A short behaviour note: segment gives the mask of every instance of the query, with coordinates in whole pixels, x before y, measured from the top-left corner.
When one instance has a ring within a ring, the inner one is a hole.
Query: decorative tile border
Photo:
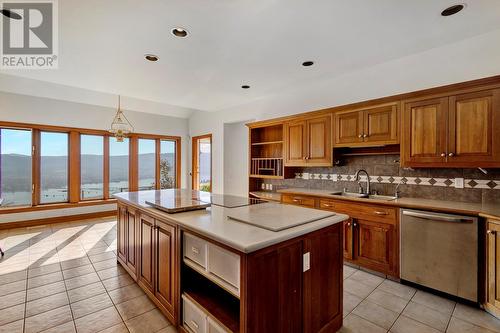
[[[370,176],[370,182],[375,183],[398,184],[426,186],[455,187],[455,178],[437,178],[415,177],[393,176]],[[340,181],[354,181],[354,175],[338,174],[303,173],[295,173],[295,179],[314,180],[327,180],[335,182]],[[500,190],[500,180],[490,180],[468,179],[464,179],[464,188],[491,189],[496,189]],[[366,182],[366,175],[360,176],[360,181]]]

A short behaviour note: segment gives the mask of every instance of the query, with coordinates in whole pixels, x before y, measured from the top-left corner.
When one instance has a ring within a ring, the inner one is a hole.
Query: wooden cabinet
[[[154,242],[155,222],[153,218],[147,215],[141,214],[140,217],[140,222],[139,243],[140,259],[141,257],[139,268],[139,274],[138,278],[140,283],[152,293],[154,289]]]
[[[137,242],[137,223],[136,210],[130,207],[120,206],[118,208],[117,237],[118,235],[117,254],[118,260],[135,280],[137,276],[137,254],[138,249]]]
[[[126,261],[127,245],[127,239],[126,241],[127,233],[127,227],[126,212],[127,210],[125,206],[119,204],[118,207],[117,235],[117,256],[120,261],[125,265]]]
[[[271,332],[295,333],[306,332],[335,332],[342,326],[342,253],[342,230],[341,223],[290,241],[256,252],[247,257],[247,294],[253,296],[243,305],[246,309],[246,333]],[[305,256],[309,261],[309,265],[303,265]]]
[[[348,219],[350,220],[343,222],[343,248],[344,258],[352,260],[353,258],[354,245],[353,238],[353,224],[352,219]]]
[[[365,109],[336,112],[334,118],[335,147],[363,147],[393,144],[399,143],[398,108],[398,103],[390,103]]]
[[[174,316],[175,300],[175,281],[176,277],[175,262],[176,255],[175,240],[175,227],[157,220],[156,223],[154,238],[154,254],[155,260],[154,293],[155,297],[173,317]]]
[[[402,133],[401,162],[402,166],[411,167],[500,167],[500,136],[494,133],[500,129],[500,89],[499,89],[452,95],[439,98],[404,102]]]
[[[399,228],[398,209],[394,207],[364,203],[316,197],[304,195],[282,194],[282,203],[304,206],[304,202],[309,207],[332,211],[349,215],[351,218],[343,223],[343,238],[342,243],[344,259],[354,264],[389,275],[399,278]]]
[[[486,276],[487,283],[486,284],[486,300],[485,309],[500,319],[500,221],[492,220],[488,220],[487,223],[486,246],[486,256],[487,254],[486,265],[487,269]]]
[[[285,166],[332,166],[331,122],[331,115],[324,115],[326,116],[300,119],[286,122],[284,127],[285,133]]]
[[[394,253],[397,249],[395,226],[389,223],[378,222],[361,219],[354,219],[354,228],[356,232],[357,241],[355,242],[356,246],[356,260],[359,265],[389,274],[394,274],[395,270]]]

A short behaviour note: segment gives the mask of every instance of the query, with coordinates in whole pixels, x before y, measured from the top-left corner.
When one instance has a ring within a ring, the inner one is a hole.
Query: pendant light
[[[111,124],[111,128],[110,128],[109,132],[113,134],[118,142],[123,142],[125,137],[130,134],[135,130],[124,114],[121,109],[121,99],[119,94],[118,96],[118,107],[117,112]]]

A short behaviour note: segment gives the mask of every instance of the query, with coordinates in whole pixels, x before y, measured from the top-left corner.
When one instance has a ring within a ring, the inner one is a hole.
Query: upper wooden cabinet
[[[332,119],[330,114],[319,117],[307,118],[286,122],[284,126],[285,134],[285,166],[332,166],[331,124]]]
[[[500,136],[493,134],[500,129],[500,89],[496,89],[455,95],[433,99],[404,102],[402,134],[401,159],[401,165],[411,167],[500,167]]]
[[[398,130],[398,103],[391,103],[374,107],[368,109],[364,109],[336,112],[334,118],[335,147],[365,147],[377,145],[382,145],[395,144],[399,143]]]

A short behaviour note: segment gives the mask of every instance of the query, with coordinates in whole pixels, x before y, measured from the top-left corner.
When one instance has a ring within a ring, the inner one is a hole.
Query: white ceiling
[[[500,28],[500,0],[468,0],[467,9],[454,16],[446,18],[440,16],[441,10],[455,3],[451,0],[177,0],[59,0],[59,35],[60,53],[58,70],[32,71],[3,71],[3,73],[74,87],[127,96],[131,98],[208,111],[224,109],[283,91],[307,86],[316,81],[337,76],[481,34]],[[190,33],[188,38],[181,39],[172,36],[169,31],[176,26],[186,27]],[[146,62],[142,56],[147,53],[159,54],[160,61],[156,63]],[[305,60],[315,60],[315,66],[306,68],[300,65]],[[251,84],[250,90],[240,89],[241,84]]]

